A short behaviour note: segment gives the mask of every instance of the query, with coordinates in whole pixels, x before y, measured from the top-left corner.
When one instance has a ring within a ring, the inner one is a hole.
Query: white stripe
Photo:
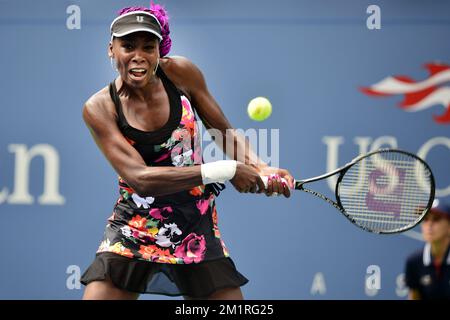
[[[416,103],[416,104],[404,107],[404,111],[410,112],[414,112],[422,110],[429,108],[438,104],[443,105],[445,108],[450,102],[450,87],[442,87],[432,93],[425,98]]]
[[[399,80],[393,77],[388,77],[373,85],[369,88],[378,92],[389,94],[401,94],[419,91],[423,90],[432,86],[438,85],[445,82],[450,81],[450,70],[445,70],[421,82],[413,83],[407,83]]]
[[[160,41],[162,40],[162,38],[157,32],[152,30],[153,29],[147,28],[141,28],[137,29],[134,29],[131,31],[126,32],[122,33],[114,33],[113,32],[112,37],[121,37],[126,35],[129,34],[140,31],[144,31],[149,32],[157,36]]]
[[[429,266],[431,263],[431,245],[428,243],[426,243],[426,244],[423,251],[423,262],[424,266]]]

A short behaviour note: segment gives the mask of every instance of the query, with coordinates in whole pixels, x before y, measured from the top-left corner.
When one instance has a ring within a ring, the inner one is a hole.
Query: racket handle
[[[261,178],[263,182],[266,189],[267,189],[268,185],[269,176],[261,176]],[[286,179],[282,178],[281,179],[282,183],[283,181],[289,188],[289,185]]]

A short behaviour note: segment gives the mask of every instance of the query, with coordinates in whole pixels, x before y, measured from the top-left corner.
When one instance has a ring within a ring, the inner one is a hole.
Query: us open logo
[[[425,80],[418,81],[406,76],[389,76],[374,84],[368,87],[363,87],[359,89],[368,96],[377,97],[384,97],[398,95],[403,95],[404,99],[399,103],[399,107],[405,111],[410,112],[418,112],[439,105],[445,108],[441,114],[433,114],[433,121],[441,125],[450,125],[450,87],[443,85],[450,80],[450,65],[439,62],[432,62],[424,65],[429,74]]]

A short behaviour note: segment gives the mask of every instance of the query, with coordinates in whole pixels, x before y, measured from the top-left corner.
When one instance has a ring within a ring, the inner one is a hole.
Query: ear
[[[110,58],[114,58],[114,54],[112,49],[113,49],[112,41],[111,41],[108,46],[108,57]]]

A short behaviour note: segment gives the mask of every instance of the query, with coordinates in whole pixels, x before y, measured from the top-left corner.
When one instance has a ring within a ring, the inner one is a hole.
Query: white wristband
[[[201,170],[202,180],[203,184],[216,183],[223,183],[228,180],[232,179],[236,173],[237,161],[233,160],[221,160],[214,162],[206,163],[201,165]]]

